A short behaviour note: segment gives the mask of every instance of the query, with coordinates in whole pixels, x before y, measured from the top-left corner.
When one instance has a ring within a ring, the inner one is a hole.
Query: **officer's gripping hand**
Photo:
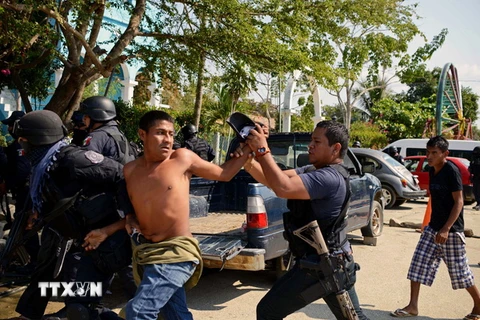
[[[97,249],[100,244],[108,237],[107,233],[102,229],[96,229],[89,232],[84,239],[84,244],[83,242],[82,247],[84,247],[85,251],[89,251]]]
[[[36,223],[37,223],[38,219],[38,214],[36,211],[32,210],[27,212],[29,215],[27,219],[27,223],[25,229],[26,230],[31,230]]]
[[[126,219],[125,224],[125,229],[126,229],[128,234],[131,235],[134,231],[141,233],[140,227],[138,221],[135,216],[134,214],[127,214],[125,218]]]

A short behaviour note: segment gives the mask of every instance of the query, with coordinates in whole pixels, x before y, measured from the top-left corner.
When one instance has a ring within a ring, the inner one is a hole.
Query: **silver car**
[[[383,195],[385,199],[385,207],[387,209],[404,204],[408,200],[422,198],[426,196],[427,190],[420,189],[417,176],[412,175],[410,171],[405,168],[406,167],[398,162],[389,155],[381,151],[377,150],[362,148],[351,148],[352,151],[358,159],[362,166],[370,164],[373,164],[375,169],[373,173],[381,182]]]

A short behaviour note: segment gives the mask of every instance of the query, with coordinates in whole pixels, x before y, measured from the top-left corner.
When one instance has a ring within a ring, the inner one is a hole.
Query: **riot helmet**
[[[182,134],[183,134],[184,138],[189,138],[193,136],[197,133],[196,127],[192,124],[188,123],[190,124],[186,124],[181,130]]]
[[[477,156],[480,156],[480,146],[478,146],[473,149],[473,154]]]
[[[0,121],[6,125],[11,126],[13,125],[15,121],[19,119],[25,115],[25,112],[21,111],[13,111],[9,118]]]
[[[81,127],[85,126],[85,123],[83,121],[84,114],[79,111],[74,111],[72,115],[71,120],[72,124],[76,127]]]
[[[360,141],[355,141],[353,145],[354,148],[361,148],[361,144]]]
[[[94,122],[104,122],[112,120],[116,117],[116,109],[114,104],[112,100],[103,96],[94,96],[86,99],[82,102],[80,104],[79,112],[90,117]]]
[[[34,146],[38,146],[52,144],[60,140],[66,136],[68,132],[59,116],[54,112],[47,110],[41,110],[37,111],[34,111],[27,114],[15,122],[13,130],[13,133],[18,137],[27,139],[30,144]]]
[[[397,154],[398,150],[396,146],[390,146],[388,150],[388,154],[391,156],[395,156],[393,155]]]

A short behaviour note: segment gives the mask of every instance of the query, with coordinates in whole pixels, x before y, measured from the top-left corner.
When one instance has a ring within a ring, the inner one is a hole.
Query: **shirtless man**
[[[144,155],[126,165],[123,169],[129,196],[135,210],[135,216],[127,215],[126,228],[137,245],[134,249],[134,269],[138,264],[143,266],[143,277],[134,298],[126,304],[126,319],[156,319],[159,312],[167,319],[193,319],[187,307],[183,285],[191,278],[199,265],[201,269],[201,255],[198,243],[189,230],[189,186],[192,175],[214,180],[228,181],[239,171],[247,159],[249,152],[248,145],[244,154],[219,166],[202,159],[192,151],[185,148],[173,150],[174,134],[174,120],[170,115],[162,111],[149,111],[140,119],[138,133],[144,145]]]

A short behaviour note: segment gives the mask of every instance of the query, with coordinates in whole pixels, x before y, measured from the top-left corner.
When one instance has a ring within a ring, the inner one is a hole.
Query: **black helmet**
[[[94,96],[86,99],[80,103],[79,111],[84,114],[89,116],[93,121],[98,122],[103,122],[111,120],[116,117],[116,110],[113,101],[103,96]]]
[[[197,132],[196,127],[192,124],[188,123],[190,124],[186,124],[181,130],[182,133],[184,137],[190,137],[196,134]]]
[[[360,148],[361,146],[361,145],[360,141],[355,141],[353,145],[353,147],[357,147]]]
[[[390,146],[388,150],[388,153],[391,155],[395,155],[398,151],[397,147],[395,146]]]
[[[21,111],[13,111],[9,118],[0,121],[4,124],[9,126],[13,125],[15,121],[19,119],[25,115],[25,112]]]
[[[71,118],[71,122],[76,126],[80,126],[79,127],[86,125],[83,122],[83,120],[84,114],[79,111],[74,111]]]
[[[249,132],[251,129],[255,129],[255,122],[254,122],[247,116],[242,113],[238,112],[233,112],[230,116],[226,121],[232,128],[236,133],[238,138],[241,142],[245,141],[246,137],[248,136]]]
[[[27,114],[14,123],[13,133],[18,137],[26,138],[30,144],[36,146],[52,144],[64,138],[68,132],[59,116],[54,112],[47,110],[41,110],[37,111],[34,111]]]
[[[480,146],[478,146],[473,149],[473,154],[478,155],[480,155]]]

